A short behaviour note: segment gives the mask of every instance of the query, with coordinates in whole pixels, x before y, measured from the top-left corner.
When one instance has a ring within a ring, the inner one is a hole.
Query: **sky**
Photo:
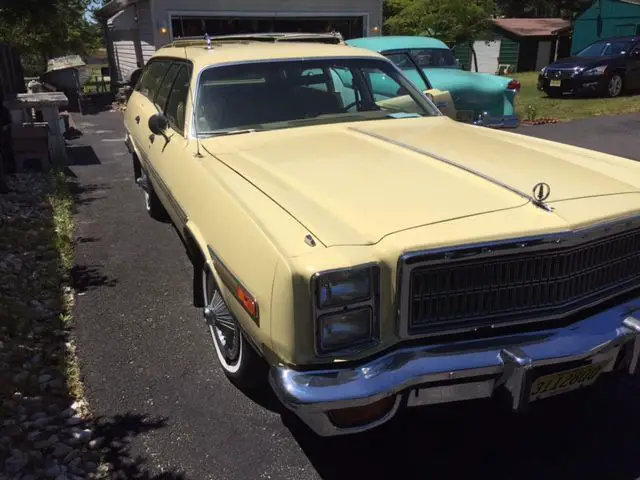
[[[92,0],[92,1],[88,10],[85,14],[85,18],[89,21],[93,21],[93,19],[91,15],[91,10],[94,9],[102,4],[102,2],[98,0]]]

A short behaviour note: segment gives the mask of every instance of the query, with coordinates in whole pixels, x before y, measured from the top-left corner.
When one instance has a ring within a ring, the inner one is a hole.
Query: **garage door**
[[[499,40],[490,42],[480,41],[474,42],[474,49],[476,54],[478,65],[478,71],[484,73],[489,73],[494,74],[497,72],[499,63],[499,58],[501,42]],[[474,64],[471,68],[475,68]]]
[[[202,16],[187,16],[177,15],[171,17],[171,22],[173,38],[202,36],[206,33],[213,35],[219,35],[274,32],[295,32],[318,33],[330,31],[338,31],[347,39],[360,37],[364,35],[364,18],[360,16],[328,17],[319,16],[309,17],[284,16],[272,17],[250,17],[246,16],[230,17]]]

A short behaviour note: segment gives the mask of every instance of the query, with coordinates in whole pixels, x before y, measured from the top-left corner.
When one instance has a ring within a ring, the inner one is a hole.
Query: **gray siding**
[[[139,19],[138,24],[140,39],[141,49],[143,57],[144,63],[148,61],[156,50],[154,38],[154,27],[152,22],[152,18],[150,4],[150,0],[138,2],[138,17]]]
[[[126,81],[131,72],[139,67],[139,59],[144,63],[155,53],[154,38],[154,32],[151,17],[150,0],[144,0],[126,8],[108,20],[109,37],[113,44],[114,68],[117,81]]]

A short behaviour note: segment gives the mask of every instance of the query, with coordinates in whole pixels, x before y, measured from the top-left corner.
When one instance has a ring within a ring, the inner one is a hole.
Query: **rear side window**
[[[160,111],[164,111],[168,97],[181,64],[173,63],[166,74],[154,99],[154,102],[156,106]]]
[[[167,60],[166,61],[158,60],[151,60],[147,65],[139,80],[135,89],[143,95],[152,100],[158,91],[160,87],[162,80],[164,77],[171,62]]]
[[[182,65],[179,69],[168,100],[165,114],[172,128],[178,132],[184,133],[185,115],[189,91],[191,74],[190,69],[187,65]]]

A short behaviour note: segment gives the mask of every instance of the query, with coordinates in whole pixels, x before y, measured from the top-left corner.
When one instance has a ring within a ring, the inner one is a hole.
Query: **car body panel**
[[[618,37],[594,42],[586,48],[602,43],[621,41],[630,44],[629,51],[615,55],[607,56],[582,56],[578,55],[557,60],[543,68],[538,77],[538,90],[544,91],[550,95],[559,95],[563,93],[590,93],[607,94],[608,80],[615,74],[622,76],[624,89],[631,90],[640,88],[640,37],[634,36],[631,37]],[[584,75],[588,71],[597,67],[606,67],[604,73],[596,75]],[[554,84],[560,82],[559,86]]]
[[[506,88],[513,78],[489,74],[465,71],[459,68],[434,67],[421,69],[432,87],[450,92],[456,109],[466,121],[470,122],[486,112],[492,117],[515,117],[515,101],[516,93]],[[448,49],[446,44],[434,38],[425,37],[397,36],[385,36],[383,37],[366,37],[346,41],[348,45],[377,52],[387,56],[421,48],[436,49]],[[416,68],[403,68],[403,72],[422,89],[424,82]]]
[[[445,159],[492,177],[529,195],[537,183],[544,181],[551,186],[550,203],[572,199],[638,191],[639,184],[626,183],[626,169],[617,170],[601,163],[522,144],[522,137],[487,135],[484,131],[440,117],[423,119],[402,119],[300,128],[287,131],[254,133],[237,140],[233,149],[216,146],[217,139],[205,140],[204,145],[220,159],[264,191],[306,226],[327,246],[373,244],[390,234],[411,228],[524,205],[527,200],[500,186],[441,161]],[[374,216],[361,216],[368,209],[378,213]],[[465,194],[449,189],[455,183]],[[429,189],[423,183],[429,178]],[[337,157],[335,151],[346,152]],[[462,145],[456,138],[464,138]]]
[[[628,225],[640,215],[640,164],[631,160],[509,132],[486,129],[453,121],[431,109],[433,117],[409,118],[393,114],[374,120],[301,126],[260,131],[240,130],[233,134],[196,137],[192,122],[200,72],[211,66],[278,59],[367,57],[389,62],[377,53],[345,46],[242,43],[238,45],[160,49],[152,59],[173,58],[192,64],[191,93],[185,100],[185,123],[183,132],[171,126],[161,135],[151,135],[148,119],[158,111],[150,99],[136,91],[131,95],[125,117],[127,138],[184,242],[200,253],[211,269],[227,302],[245,334],[282,382],[277,392],[287,407],[295,411],[299,406],[293,390],[286,391],[286,375],[296,376],[296,385],[304,385],[305,371],[331,371],[331,400],[346,407],[361,406],[373,398],[360,398],[348,387],[371,374],[386,376],[384,368],[400,367],[411,383],[419,382],[403,364],[402,352],[409,344],[424,347],[423,337],[406,338],[400,328],[399,296],[404,255],[438,249],[451,250],[471,246],[491,246],[495,242],[510,242],[523,249],[529,239],[554,238],[615,220]],[[316,274],[374,264],[379,267],[379,290],[376,301],[380,336],[364,349],[322,355],[317,351],[318,319],[314,307],[317,296],[312,283]],[[259,316],[249,316],[223,277],[230,277],[258,301]],[[628,339],[640,321],[617,322],[615,307],[607,314],[606,325],[596,316],[591,321],[597,327],[624,325],[614,331]],[[490,325],[489,332],[471,332],[471,342],[481,335],[489,343],[511,344],[501,325]],[[511,372],[520,358],[505,349],[500,351],[500,365]],[[402,92],[385,98],[384,79],[379,79],[381,102],[404,102]],[[461,363],[449,378],[473,370],[473,365]],[[586,358],[594,352],[568,347],[573,357]],[[541,181],[549,186],[542,198],[533,198]],[[559,336],[571,337],[571,326],[561,331],[554,326],[550,331]],[[314,398],[305,397],[305,408],[314,410]],[[323,390],[312,378],[310,373],[307,387]],[[439,350],[442,355],[451,343],[448,336]],[[384,365],[389,352],[394,360],[394,366]],[[313,415],[325,415],[320,404]],[[372,373],[366,365],[381,369]]]

